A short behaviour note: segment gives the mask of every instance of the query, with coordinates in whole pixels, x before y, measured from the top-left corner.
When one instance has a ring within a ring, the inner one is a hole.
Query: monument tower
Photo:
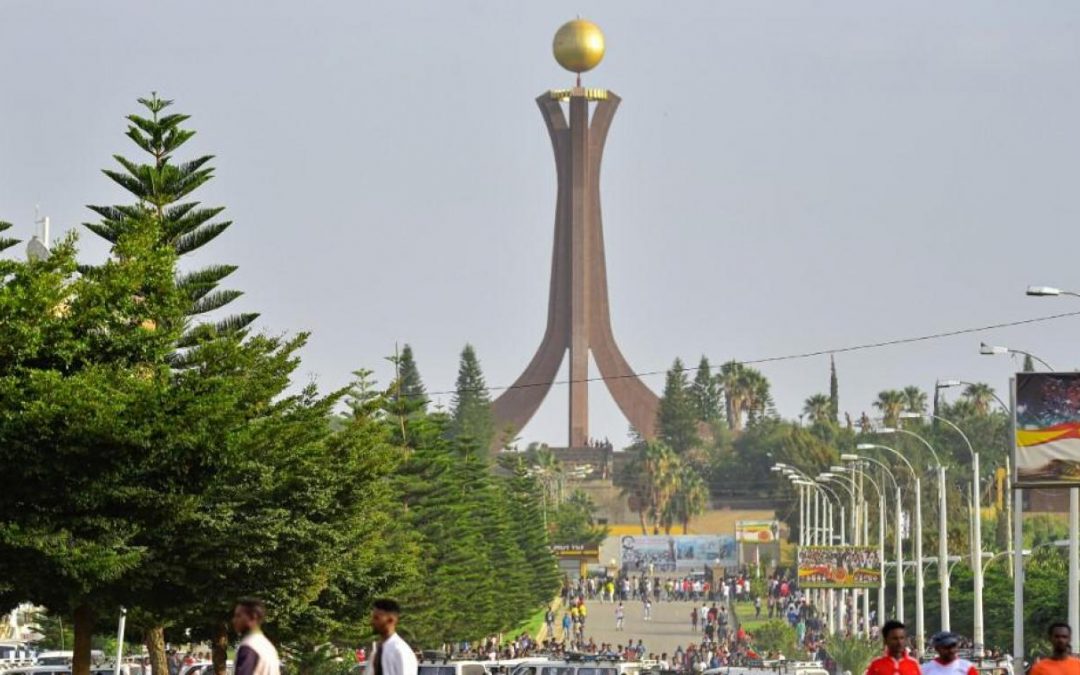
[[[567,350],[570,362],[568,447],[584,447],[589,439],[588,414],[588,365],[590,352],[614,401],[634,428],[648,439],[654,436],[659,399],[635,374],[615,343],[610,319],[599,188],[601,158],[608,131],[621,99],[611,91],[581,87],[581,73],[598,66],[604,54],[604,38],[598,26],[581,18],[562,25],[554,37],[553,52],[560,66],[577,74],[575,88],[545,92],[536,99],[553,145],[557,177],[554,239],[547,323],[542,342],[524,372],[492,405],[498,426],[521,430],[539,408],[555,380]]]

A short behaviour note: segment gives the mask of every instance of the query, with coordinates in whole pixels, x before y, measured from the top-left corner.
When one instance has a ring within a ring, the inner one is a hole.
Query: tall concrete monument
[[[604,38],[598,26],[580,18],[563,25],[554,36],[553,52],[558,63],[578,76],[573,89],[547,91],[536,99],[553,145],[557,177],[554,240],[547,323],[541,344],[523,373],[492,405],[498,428],[522,429],[537,411],[556,379],[565,352],[569,350],[570,370],[569,397],[569,447],[584,447],[589,439],[588,410],[588,359],[590,351],[610,393],[627,420],[646,438],[654,437],[659,399],[634,373],[615,342],[610,319],[599,189],[600,167],[608,130],[621,99],[611,91],[581,87],[581,73],[598,66],[604,54]],[[562,104],[568,103],[569,120]]]

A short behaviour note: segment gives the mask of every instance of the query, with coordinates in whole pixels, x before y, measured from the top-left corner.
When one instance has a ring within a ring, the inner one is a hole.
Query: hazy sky
[[[28,238],[35,204],[40,203],[58,234],[93,216],[83,205],[124,199],[99,172],[117,151],[134,157],[122,117],[151,89],[173,99],[199,132],[189,151],[216,153],[217,178],[199,196],[207,204],[225,204],[235,225],[194,261],[238,263],[231,285],[247,292],[234,308],[260,311],[262,328],[271,332],[313,331],[300,373],[327,389],[344,384],[354,368],[372,367],[385,383],[395,342],[412,344],[429,391],[452,389],[460,347],[475,344],[490,385],[508,384],[521,372],[540,340],[545,319],[556,178],[548,138],[533,98],[573,80],[551,58],[551,37],[560,24],[578,14],[600,23],[609,44],[605,60],[585,81],[623,96],[606,149],[601,187],[615,335],[633,368],[661,372],[674,358],[749,359],[850,345],[1080,309],[1080,300],[1025,298],[1028,283],[1080,288],[1080,2],[679,2],[344,2],[153,2],[0,0],[0,214]],[[837,356],[842,408],[857,417],[882,389],[914,384],[929,389],[939,376],[987,380],[1003,394],[1014,363],[976,354],[980,338],[1032,351],[1062,370],[1080,365],[1080,317],[1060,321]],[[797,415],[806,396],[828,388],[828,357],[763,365],[783,415]],[[566,391],[558,386],[523,434],[525,440],[565,441]],[[599,382],[592,387],[593,436],[624,440],[627,426]],[[105,249],[84,230],[85,257],[100,258]],[[645,379],[659,391],[662,375]]]

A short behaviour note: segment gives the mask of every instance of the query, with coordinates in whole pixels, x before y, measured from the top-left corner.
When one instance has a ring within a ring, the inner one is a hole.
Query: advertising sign
[[[694,568],[702,568],[706,565],[728,567],[736,565],[736,543],[734,537],[727,535],[707,535],[633,536],[628,535],[621,538],[621,559],[623,568],[633,570],[646,570],[651,564],[655,572],[669,572]]]
[[[798,551],[798,574],[800,588],[877,588],[881,581],[880,560],[877,548],[849,546],[821,546],[819,547],[800,547]]]
[[[736,540],[741,543],[755,543],[759,544],[775,542],[779,540],[779,522],[774,520],[741,520],[736,522]]]
[[[1015,439],[1014,462],[1017,486],[1080,486],[1080,373],[1031,373],[1017,373],[1015,383]]]
[[[552,552],[556,557],[563,558],[598,558],[599,554],[599,549],[598,545],[582,544],[553,544],[550,548]]]

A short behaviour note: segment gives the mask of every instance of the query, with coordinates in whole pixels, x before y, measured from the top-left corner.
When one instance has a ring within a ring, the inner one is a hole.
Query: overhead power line
[[[1080,316],[1080,311],[1067,312],[974,327],[958,329],[911,337],[898,338],[831,348],[744,360],[732,359],[724,359],[725,363],[733,361],[745,365],[752,365],[805,359],[821,356],[870,350],[899,345],[923,342],[992,330],[1046,322]],[[592,382],[609,381],[627,378],[638,378],[662,375],[668,371],[664,370],[641,371],[608,377],[600,376],[578,379],[557,380],[551,383],[543,382],[496,386],[488,386],[484,390],[491,392],[570,384],[582,382]],[[456,390],[427,392],[427,396],[454,395]],[[692,372],[698,370],[697,366],[683,367],[683,372]]]

